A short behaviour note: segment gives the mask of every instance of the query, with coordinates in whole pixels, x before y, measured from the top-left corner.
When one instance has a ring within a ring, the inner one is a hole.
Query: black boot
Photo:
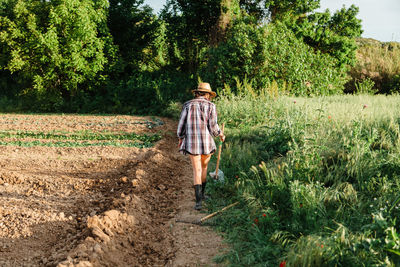
[[[199,210],[202,208],[202,185],[195,185],[194,187],[195,191],[196,205],[195,203],[194,209]]]
[[[202,192],[201,197],[202,195],[202,200],[204,201],[208,199],[208,196],[205,195],[205,190],[207,182],[203,182],[202,185]]]

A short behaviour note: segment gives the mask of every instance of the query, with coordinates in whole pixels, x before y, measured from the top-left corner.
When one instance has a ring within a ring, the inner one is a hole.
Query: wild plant
[[[232,250],[221,258],[229,261],[231,265],[277,266],[283,262],[289,266],[393,266],[399,264],[398,233],[400,229],[396,219],[400,214],[400,160],[398,156],[400,147],[400,121],[399,96],[374,96],[366,95],[296,98],[286,96],[272,97],[266,93],[254,96],[250,93],[239,96],[222,96],[217,102],[220,120],[225,122],[227,138],[222,151],[221,169],[227,174],[225,183],[213,183],[210,188],[214,197],[209,207],[212,211],[224,204],[239,200],[241,204],[216,220],[217,225],[226,225],[220,229],[226,232],[227,239],[232,245]],[[238,220],[234,220],[231,216],[237,216]]]

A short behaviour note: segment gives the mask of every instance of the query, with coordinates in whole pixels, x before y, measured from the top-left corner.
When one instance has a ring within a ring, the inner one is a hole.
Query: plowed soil
[[[193,210],[194,200],[190,164],[187,158],[177,152],[176,123],[170,120],[144,117],[120,116],[26,115],[2,114],[0,118],[0,131],[58,132],[69,132],[90,131],[95,132],[158,133],[163,137],[150,148],[100,146],[80,147],[53,147],[4,145],[0,147],[0,266],[207,266],[214,266],[212,258],[224,248],[221,237],[206,227],[175,222],[179,219],[194,220],[206,215]]]

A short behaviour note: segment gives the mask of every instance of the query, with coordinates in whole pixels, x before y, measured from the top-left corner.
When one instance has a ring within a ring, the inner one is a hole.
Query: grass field
[[[400,263],[400,251],[399,226],[395,219],[400,215],[400,156],[400,121],[399,96],[387,96],[350,95],[314,98],[296,98],[286,97],[272,98],[265,96],[222,97],[217,103],[220,120],[226,123],[227,137],[222,154],[221,168],[227,176],[225,184],[214,183],[209,192],[215,197],[208,207],[213,210],[237,200],[242,204],[216,220],[219,229],[225,233],[233,248],[229,253],[220,257],[218,261],[228,261],[233,266],[278,266],[282,263],[288,266],[394,266]]]

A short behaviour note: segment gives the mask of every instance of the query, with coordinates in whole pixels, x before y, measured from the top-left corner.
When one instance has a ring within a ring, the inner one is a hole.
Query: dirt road
[[[105,131],[152,134],[158,133],[163,137],[151,148],[96,146],[32,146],[4,145],[0,147],[0,266],[208,266],[213,266],[212,259],[223,247],[220,237],[206,227],[177,223],[175,219],[194,219],[205,215],[193,210],[194,201],[191,177],[191,169],[187,158],[177,153],[175,133],[176,123],[170,120],[127,116],[69,116],[9,115],[5,114],[0,117],[0,132],[9,134],[1,142],[15,144],[17,134],[9,135],[10,131],[26,131],[30,133],[49,132],[83,132],[88,131],[101,133]],[[32,141],[25,135],[25,144]]]

